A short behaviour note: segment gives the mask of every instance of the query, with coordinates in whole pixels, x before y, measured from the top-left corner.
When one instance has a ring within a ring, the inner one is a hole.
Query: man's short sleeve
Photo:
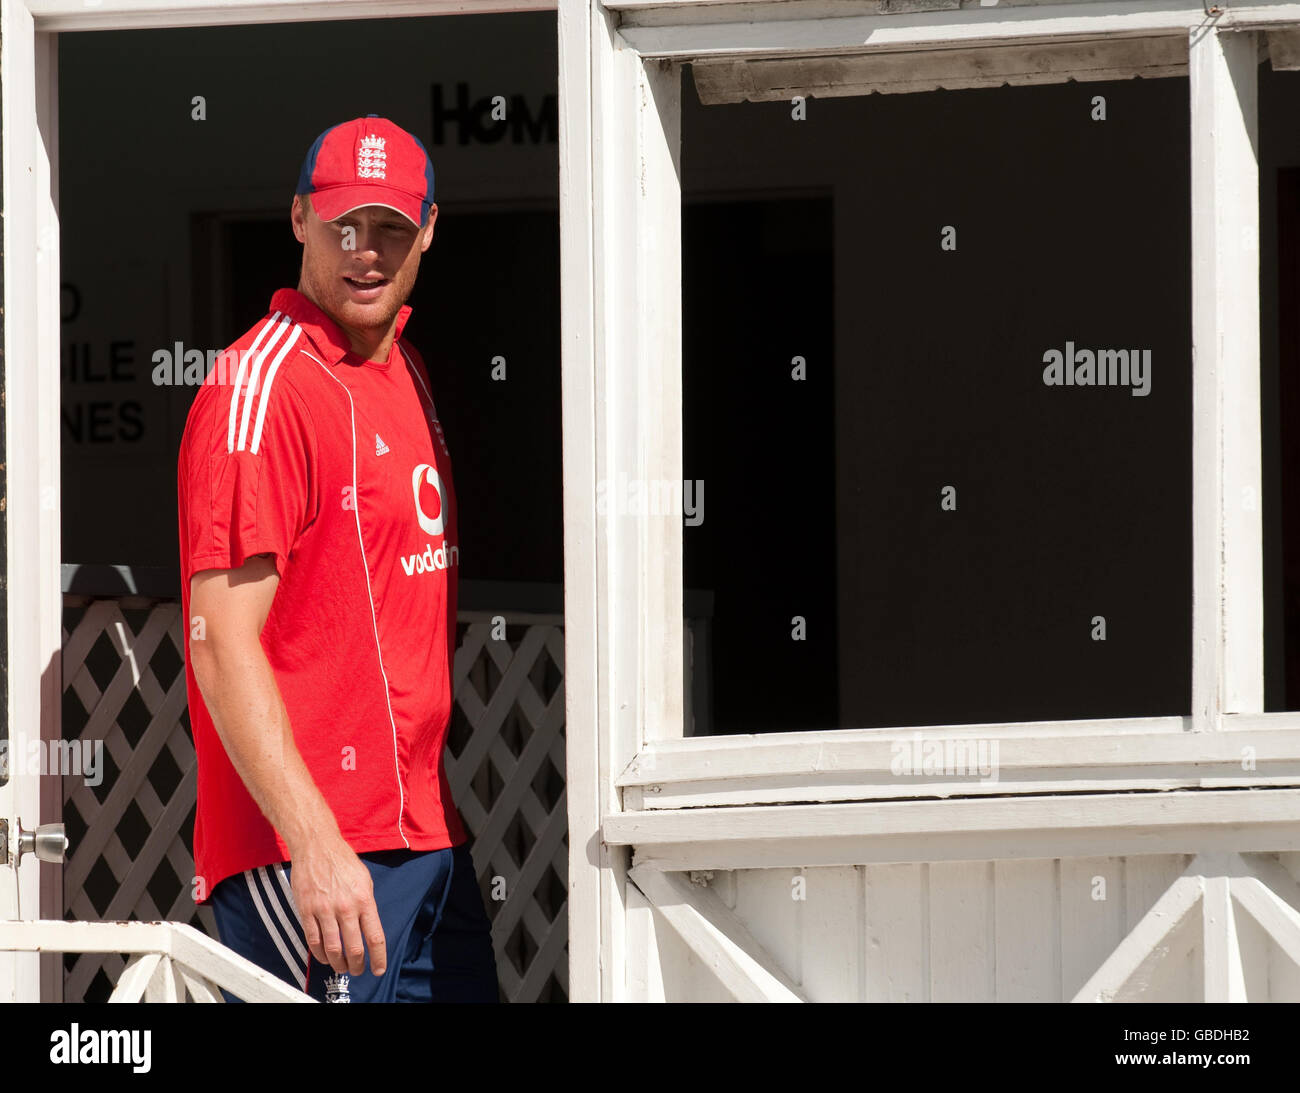
[[[315,431],[305,402],[284,375],[274,375],[249,392],[246,380],[237,393],[233,384],[205,384],[199,391],[189,415],[180,451],[178,482],[183,579],[200,570],[238,568],[252,555],[272,553],[281,576],[298,538],[314,520],[317,509],[315,465],[317,454]]]

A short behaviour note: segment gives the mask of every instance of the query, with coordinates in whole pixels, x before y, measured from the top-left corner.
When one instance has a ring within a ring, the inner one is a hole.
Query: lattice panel
[[[568,996],[567,927],[567,807],[565,789],[563,631],[559,624],[508,625],[500,630],[485,622],[464,625],[454,667],[456,707],[449,744],[448,775],[461,815],[473,836],[474,857],[486,906],[492,919],[499,979],[504,996],[511,1001],[566,1001]]]
[[[77,920],[162,920],[188,923],[216,938],[211,908],[195,906],[192,899],[195,758],[188,720],[179,601],[131,597],[94,599],[65,595],[63,661],[65,739],[103,741],[102,783],[90,787],[82,777],[66,776],[64,818],[71,846],[64,872],[65,918]],[[567,1001],[567,827],[564,754],[563,631],[558,617],[540,624],[508,625],[502,637],[488,623],[461,623],[455,665],[456,700],[449,743],[448,768],[454,796],[473,839],[474,860],[493,929],[502,996],[511,1001]],[[106,1001],[126,964],[120,955],[67,954],[65,1000]]]
[[[193,861],[191,851],[195,796],[195,755],[189,731],[179,602],[133,598],[91,600],[65,596],[63,647],[64,738],[103,742],[103,772],[97,787],[74,775],[64,778],[64,821],[71,846],[64,870],[65,918],[76,920],[164,920],[188,923],[216,937],[211,909],[195,907],[192,896]],[[65,965],[65,1000],[105,1001],[126,964],[121,955],[68,954]]]

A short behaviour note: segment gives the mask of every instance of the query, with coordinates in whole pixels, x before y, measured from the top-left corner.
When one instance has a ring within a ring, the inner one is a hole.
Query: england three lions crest
[[[361,140],[357,155],[357,177],[386,179],[386,139],[375,135],[367,135]]]

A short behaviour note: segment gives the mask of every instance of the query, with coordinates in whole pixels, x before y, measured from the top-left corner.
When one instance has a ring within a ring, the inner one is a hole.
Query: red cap
[[[301,169],[296,194],[311,194],[313,211],[326,222],[365,205],[383,205],[401,213],[418,226],[423,226],[433,201],[434,171],[426,149],[416,137],[389,120],[372,114],[333,126],[318,137],[310,149]]]

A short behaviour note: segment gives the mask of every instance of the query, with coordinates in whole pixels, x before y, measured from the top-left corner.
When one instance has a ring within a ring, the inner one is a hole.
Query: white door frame
[[[31,13],[19,2],[3,6],[0,74],[3,78],[4,308],[5,399],[7,451],[8,655],[10,779],[0,791],[0,818],[9,821],[8,866],[0,866],[0,918],[62,918],[59,866],[39,865],[31,854],[14,870],[18,819],[27,829],[61,819],[61,779],[41,776],[38,767],[27,763],[29,741],[55,739],[59,736],[61,619],[59,492],[60,471],[59,256],[57,209],[57,55],[53,36],[37,30]],[[58,997],[58,960],[25,953],[0,953],[0,1001]]]
[[[84,0],[4,0],[0,30],[0,109],[3,123],[5,412],[7,441],[8,651],[10,778],[0,789],[0,820],[9,820],[9,865],[0,865],[0,919],[63,918],[60,866],[39,865],[29,854],[15,872],[16,817],[28,828],[62,819],[62,783],[57,775],[43,777],[20,762],[29,739],[56,740],[60,738],[62,601],[60,573],[60,335],[57,98],[57,33],[63,31],[128,29],[555,10],[552,0],[317,0],[274,3],[246,0],[109,0],[91,7]],[[61,996],[61,958],[0,951],[0,1002],[54,1000]]]

